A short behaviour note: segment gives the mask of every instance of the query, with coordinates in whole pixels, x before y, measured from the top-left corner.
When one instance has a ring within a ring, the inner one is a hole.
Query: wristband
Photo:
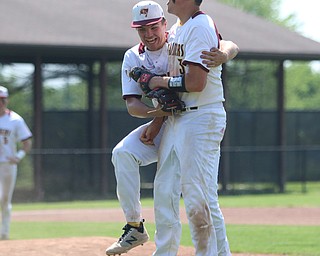
[[[185,80],[184,75],[182,75],[178,76],[170,77],[169,81],[168,82],[168,88],[173,91],[178,92],[189,92],[186,89],[185,84]]]
[[[24,150],[20,150],[16,153],[16,157],[21,160],[21,159],[25,157],[26,153]]]

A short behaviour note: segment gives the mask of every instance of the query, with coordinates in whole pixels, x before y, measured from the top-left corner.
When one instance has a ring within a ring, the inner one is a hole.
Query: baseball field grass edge
[[[235,253],[249,253],[272,254],[302,256],[320,256],[320,246],[318,239],[320,236],[320,231],[319,227],[311,226],[281,226],[259,225],[227,225],[227,231],[231,249]],[[83,222],[79,223],[75,222],[13,222],[12,225],[11,239],[15,240],[26,239],[61,238],[66,237],[114,237],[116,239],[121,235],[123,223],[119,223]],[[184,224],[182,234],[181,245],[188,246],[192,246],[188,225]],[[155,225],[150,222],[147,226],[152,242],[154,238]]]
[[[320,183],[316,183],[319,184],[318,190],[313,190],[306,193],[294,193],[272,194],[246,195],[223,195],[219,197],[220,206],[223,207],[320,207]],[[94,200],[92,201],[78,201],[56,202],[41,202],[19,203],[13,203],[14,211],[27,210],[63,209],[91,209],[120,208],[119,200]],[[153,198],[143,198],[141,201],[143,207],[153,207]],[[183,200],[181,200],[181,204],[183,207]]]

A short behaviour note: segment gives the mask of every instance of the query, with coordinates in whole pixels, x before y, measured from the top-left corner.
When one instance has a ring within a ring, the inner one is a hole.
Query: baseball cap
[[[9,95],[7,88],[6,88],[2,86],[0,86],[0,98],[7,98]]]
[[[130,27],[135,28],[140,27],[144,25],[149,25],[154,24],[160,21],[164,18],[164,13],[162,7],[157,3],[153,1],[141,1],[134,6],[132,10],[133,20]]]

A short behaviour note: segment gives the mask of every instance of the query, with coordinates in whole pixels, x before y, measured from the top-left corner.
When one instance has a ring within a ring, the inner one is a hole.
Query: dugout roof
[[[70,62],[83,59],[94,59],[103,57],[107,60],[121,60],[124,52],[127,48],[137,43],[138,37],[134,29],[130,28],[132,6],[139,1],[116,0],[11,0],[9,1],[1,1],[0,6],[1,27],[0,34],[0,59],[5,60],[23,62],[38,56],[44,61]],[[320,60],[320,43],[304,37],[287,29],[255,16],[211,0],[203,3],[202,10],[211,15],[214,19],[221,33],[225,39],[229,39],[237,43],[241,50],[237,58],[289,59]],[[172,15],[166,14],[170,27],[175,19]],[[166,1],[158,1],[162,5],[166,13]]]

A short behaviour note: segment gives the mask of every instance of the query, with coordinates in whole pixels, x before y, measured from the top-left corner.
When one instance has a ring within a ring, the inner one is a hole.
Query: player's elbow
[[[27,139],[22,142],[23,148],[23,150],[27,153],[31,151],[32,145],[32,137],[31,137]]]
[[[135,111],[131,110],[133,109],[127,108],[127,110],[129,114],[130,115],[134,117],[136,116],[136,115]]]
[[[141,117],[141,109],[143,109],[145,107],[143,103],[142,103],[140,99],[133,97],[128,97],[126,100],[126,104],[127,110],[130,115],[134,117]]]
[[[147,113],[145,112],[148,112],[144,109],[137,108],[133,107],[128,107],[127,110],[129,114],[133,117],[140,118],[144,118],[148,117]]]
[[[206,85],[206,83],[200,83],[202,84],[197,84],[199,85],[195,86],[194,92],[202,92],[204,89]]]
[[[187,83],[186,87],[188,92],[202,92],[204,89],[206,85],[206,80],[198,80],[196,81],[191,81]]]
[[[132,108],[127,108],[128,113],[133,117],[136,117],[141,118],[142,117],[140,113],[138,113],[140,112],[136,110],[138,109]]]

